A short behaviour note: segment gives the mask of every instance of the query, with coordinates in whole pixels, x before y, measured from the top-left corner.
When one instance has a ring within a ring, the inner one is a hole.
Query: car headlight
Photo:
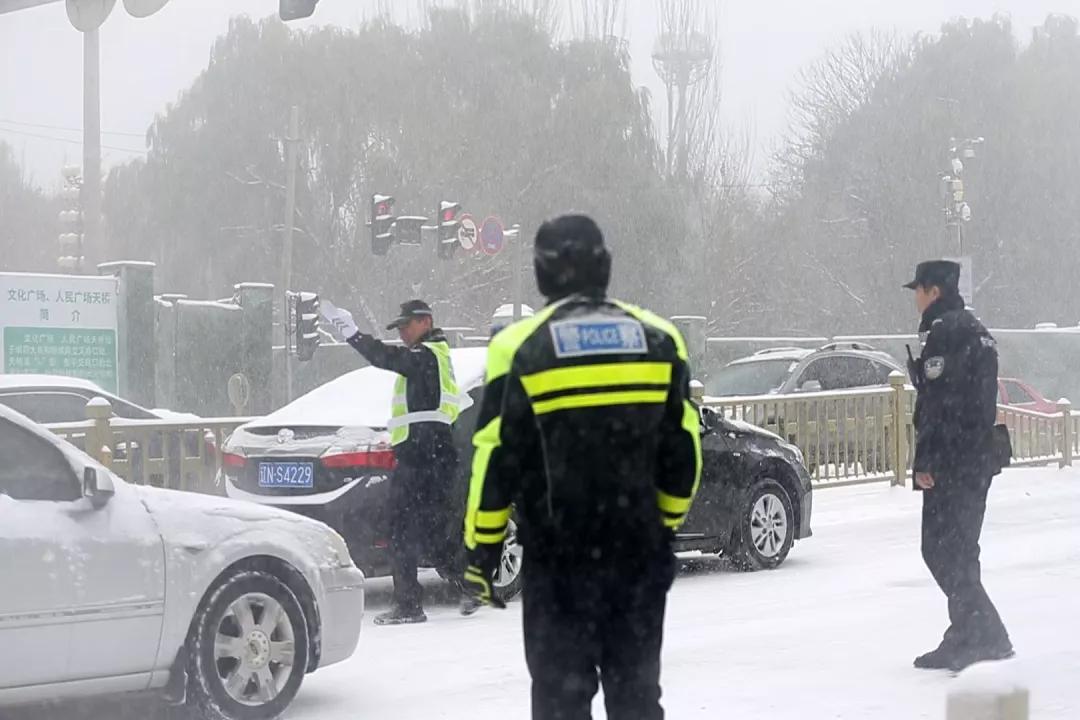
[[[328,529],[328,543],[335,562],[336,567],[345,568],[353,567],[354,565],[349,549],[346,542],[340,534],[332,529]]]
[[[805,467],[805,458],[803,452],[795,445],[787,443],[782,443],[781,445],[784,450],[792,455],[799,465]]]

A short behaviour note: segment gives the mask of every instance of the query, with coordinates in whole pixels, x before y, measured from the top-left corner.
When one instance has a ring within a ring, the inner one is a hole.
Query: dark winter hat
[[[902,287],[909,289],[937,287],[945,293],[955,293],[959,291],[960,266],[957,262],[942,260],[936,260],[919,263],[916,268],[915,279]]]
[[[425,317],[433,317],[433,313],[430,307],[426,302],[417,299],[408,301],[400,305],[400,315],[393,322],[386,326],[387,330],[397,329],[406,325],[413,319]]]
[[[534,267],[540,292],[549,299],[556,299],[576,293],[605,293],[609,283],[611,263],[611,257],[604,244],[603,234],[597,224],[589,217],[582,215],[565,215],[542,224],[536,235],[534,247]]]

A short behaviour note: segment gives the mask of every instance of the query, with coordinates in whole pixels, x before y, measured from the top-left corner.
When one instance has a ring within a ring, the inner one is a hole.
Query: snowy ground
[[[945,692],[956,681],[946,674],[913,670],[911,658],[937,644],[945,623],[945,603],[921,562],[918,549],[919,497],[908,490],[877,486],[824,490],[815,495],[814,537],[797,545],[785,566],[773,573],[739,574],[710,559],[688,561],[670,596],[664,653],[664,703],[670,718],[725,718],[905,720],[944,717]],[[435,596],[426,625],[378,628],[366,623],[355,658],[309,676],[287,720],[432,719],[504,720],[528,717],[529,681],[522,654],[519,603],[504,612],[487,610],[470,619],[460,618],[434,578],[428,587]],[[1080,517],[1080,470],[1010,470],[994,484],[983,538],[984,579],[1012,635],[1019,656],[999,668],[1024,677],[1032,691],[1032,720],[1080,719]],[[27,717],[112,719],[133,710],[82,705],[78,709],[38,711]],[[374,579],[369,586],[370,611],[378,612],[388,602],[389,582]],[[605,717],[598,698],[595,717]]]

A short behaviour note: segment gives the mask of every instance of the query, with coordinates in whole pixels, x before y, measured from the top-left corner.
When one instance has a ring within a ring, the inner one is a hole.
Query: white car
[[[174,702],[186,702],[204,718],[226,720],[274,718],[296,695],[305,673],[349,658],[357,646],[364,607],[363,573],[354,566],[342,537],[322,523],[274,508],[213,497],[127,484],[69,444],[10,409],[0,406],[0,657],[0,706],[133,691],[159,690]]]

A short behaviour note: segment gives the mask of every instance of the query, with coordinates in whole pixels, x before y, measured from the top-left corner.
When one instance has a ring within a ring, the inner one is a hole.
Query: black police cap
[[[430,307],[426,302],[417,299],[408,301],[400,305],[400,315],[391,323],[386,326],[386,330],[391,330],[406,326],[412,319],[423,317],[433,317],[433,313]]]
[[[921,262],[917,266],[914,280],[902,286],[908,289],[939,287],[943,291],[958,291],[961,267],[957,262],[943,260]]]

